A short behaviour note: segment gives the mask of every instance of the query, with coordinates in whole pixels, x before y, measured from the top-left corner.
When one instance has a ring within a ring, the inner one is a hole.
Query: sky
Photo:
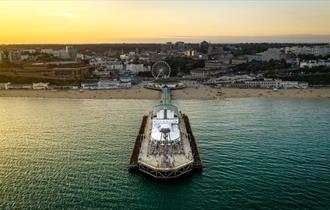
[[[9,1],[1,0],[0,5],[0,44],[79,43],[135,43],[140,42],[149,43],[173,41],[198,42],[205,40],[213,42],[324,42],[330,42],[330,1],[324,0],[303,1],[295,0],[256,0],[252,1],[226,0],[206,0],[202,1],[194,0],[163,0],[154,1],[150,0],[112,1],[80,1],[76,0],[58,1],[21,1],[15,0]]]

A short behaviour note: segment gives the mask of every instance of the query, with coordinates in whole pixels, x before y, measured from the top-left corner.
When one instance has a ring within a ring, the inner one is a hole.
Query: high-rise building
[[[75,48],[72,46],[66,46],[66,52],[68,56],[71,60],[76,60],[77,55],[77,51],[76,48]]]
[[[202,41],[199,45],[199,51],[205,54],[208,52],[209,47],[209,43],[205,41]]]
[[[10,50],[9,52],[8,59],[9,57],[9,62],[19,62],[21,59],[21,55],[20,51],[16,50]]]
[[[165,44],[161,45],[161,51],[165,52],[170,51],[173,49],[173,46],[172,42],[168,42]]]
[[[185,46],[184,42],[180,41],[177,41],[175,44],[175,46],[176,50],[180,51],[184,51],[185,50]]]
[[[207,54],[212,54],[213,52],[213,48],[211,44],[210,43],[207,51]]]

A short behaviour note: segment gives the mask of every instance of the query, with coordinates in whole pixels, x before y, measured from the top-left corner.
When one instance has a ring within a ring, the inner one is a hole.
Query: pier
[[[147,115],[143,116],[139,132],[136,138],[128,167],[129,171],[134,172],[141,172],[158,179],[163,179],[176,178],[193,171],[202,171],[203,168],[196,141],[192,131],[188,116],[178,111],[177,107],[171,103],[171,93],[169,88],[166,87],[161,89],[162,92],[160,104],[154,107],[153,111]]]

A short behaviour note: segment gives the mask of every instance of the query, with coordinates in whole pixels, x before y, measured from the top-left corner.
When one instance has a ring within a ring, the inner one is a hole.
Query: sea
[[[143,115],[147,114],[159,101],[155,100],[71,99],[18,98],[4,98],[0,99],[0,209],[330,209],[330,99],[322,99],[239,98],[220,100],[178,100],[173,102],[183,112],[189,116],[204,167],[203,172],[191,174],[181,179],[172,181],[158,181],[141,174],[130,173],[127,169],[128,163]]]

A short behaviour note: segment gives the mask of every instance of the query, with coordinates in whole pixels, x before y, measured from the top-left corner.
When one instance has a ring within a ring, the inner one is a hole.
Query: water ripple
[[[263,208],[268,209],[312,209],[330,209],[330,140],[330,111],[329,100],[263,99],[230,99],[222,101],[175,101],[182,111],[188,114],[198,143],[205,170],[179,181],[167,183],[157,182],[147,177],[128,173],[126,167],[141,120],[142,115],[146,114],[157,101],[139,100],[81,100],[14,98],[0,98],[0,208],[37,209],[75,209],[79,208],[108,209],[222,209],[230,208],[245,209]]]

